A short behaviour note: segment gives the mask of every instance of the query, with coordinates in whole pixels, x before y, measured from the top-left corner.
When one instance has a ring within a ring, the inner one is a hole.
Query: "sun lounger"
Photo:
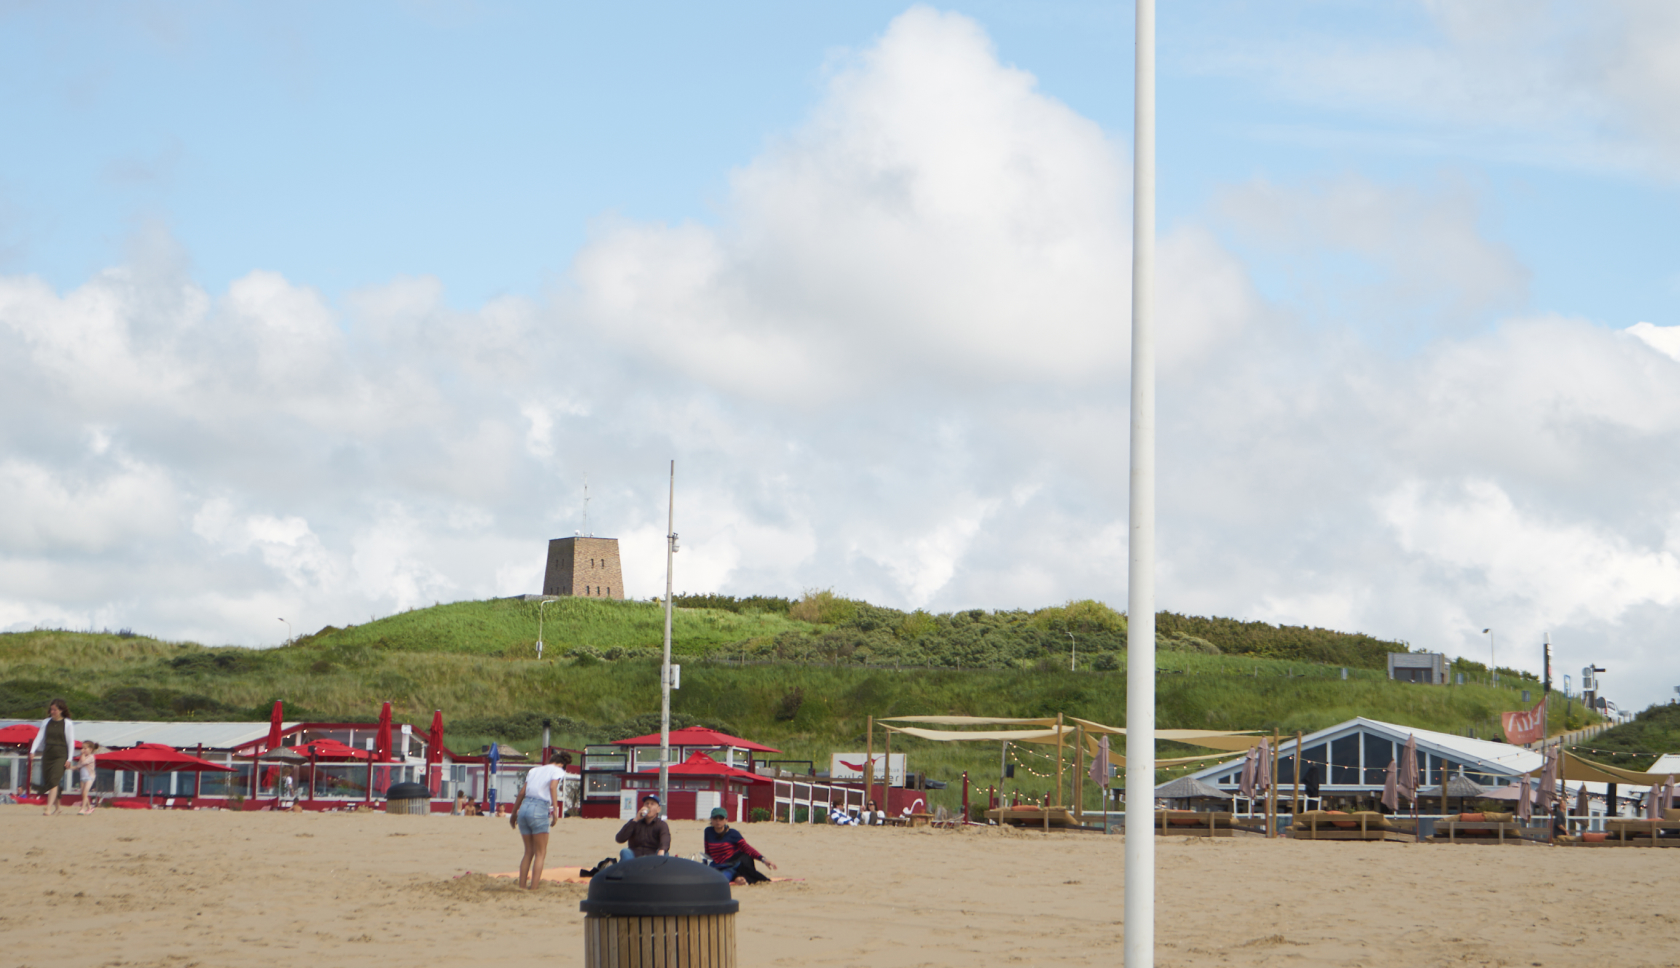
[[[1649,820],[1622,818],[1613,818],[1605,821],[1606,832],[1609,836],[1606,842],[1613,843],[1618,846],[1680,847],[1680,819]]]
[[[1037,806],[1022,805],[991,809],[986,812],[986,817],[1001,824],[1029,827],[1074,827],[1079,825],[1070,808],[1052,806],[1046,811]]]
[[[1467,844],[1520,845],[1528,842],[1524,839],[1522,825],[1516,822],[1513,813],[1467,813],[1458,815],[1455,819],[1437,822],[1431,841],[1438,843]]]
[[[1233,837],[1233,814],[1229,812],[1206,812],[1171,810],[1156,810],[1155,833],[1161,836],[1222,837]]]
[[[1291,839],[1365,841],[1416,842],[1415,834],[1402,831],[1381,813],[1370,811],[1347,813],[1336,811],[1307,811],[1294,816],[1289,828]]]

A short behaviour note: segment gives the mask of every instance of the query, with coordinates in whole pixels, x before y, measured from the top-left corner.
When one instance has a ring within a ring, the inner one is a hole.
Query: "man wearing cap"
[[[729,827],[725,808],[716,807],[710,813],[710,825],[704,833],[704,845],[710,865],[728,876],[733,884],[742,885],[761,882],[770,879],[756,869],[755,860],[760,861],[774,871],[776,865],[747,843],[740,832]]]
[[[629,860],[637,857],[669,854],[671,838],[668,826],[661,816],[661,805],[658,795],[651,793],[643,797],[637,816],[626,823],[614,838],[616,842],[627,845],[620,853],[620,860]]]

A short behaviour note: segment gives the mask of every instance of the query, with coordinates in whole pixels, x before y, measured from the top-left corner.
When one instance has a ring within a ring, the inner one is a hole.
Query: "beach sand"
[[[484,874],[518,869],[519,841],[503,820],[480,818],[104,810],[92,817],[42,817],[36,807],[0,806],[0,966],[334,966],[582,963],[581,885],[546,884],[534,894]],[[1162,839],[1158,846],[1157,965],[1326,966],[1541,965],[1680,966],[1680,850],[1609,850],[1268,841],[1257,839]],[[1032,831],[865,829],[754,824],[740,829],[794,881],[739,889],[738,941],[742,966],[1119,965],[1122,955],[1123,838]],[[614,853],[615,820],[565,820],[551,838],[550,866],[571,873]],[[677,853],[700,851],[701,824],[673,823]]]

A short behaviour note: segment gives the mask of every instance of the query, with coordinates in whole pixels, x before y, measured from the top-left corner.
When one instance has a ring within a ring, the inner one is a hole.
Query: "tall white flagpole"
[[[661,752],[659,772],[659,796],[662,810],[669,811],[670,710],[671,672],[673,562],[676,547],[676,536],[674,530],[674,458],[670,466],[670,488],[668,509],[667,558],[667,584],[665,602],[663,648],[661,675]]]
[[[1154,0],[1136,0],[1133,265],[1129,516],[1127,742],[1125,838],[1124,963],[1127,968],[1150,968],[1153,964],[1154,924],[1154,853],[1153,818],[1155,758],[1155,600],[1154,577],[1155,531],[1155,352],[1153,321],[1155,206],[1155,113]]]

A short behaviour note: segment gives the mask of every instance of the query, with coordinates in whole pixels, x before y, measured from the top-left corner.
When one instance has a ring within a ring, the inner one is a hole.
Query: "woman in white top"
[[[560,764],[547,764],[528,770],[509,822],[521,834],[524,845],[524,855],[520,864],[519,887],[533,890],[539,886],[546,857],[550,826],[557,816],[561,787],[566,774]]]
[[[66,770],[74,767],[72,751],[76,749],[74,721],[69,718],[66,700],[55,698],[48,705],[48,717],[40,722],[36,736],[30,747],[30,756],[42,753],[42,780],[41,791],[46,797],[45,815],[60,813],[59,802],[60,787]]]

